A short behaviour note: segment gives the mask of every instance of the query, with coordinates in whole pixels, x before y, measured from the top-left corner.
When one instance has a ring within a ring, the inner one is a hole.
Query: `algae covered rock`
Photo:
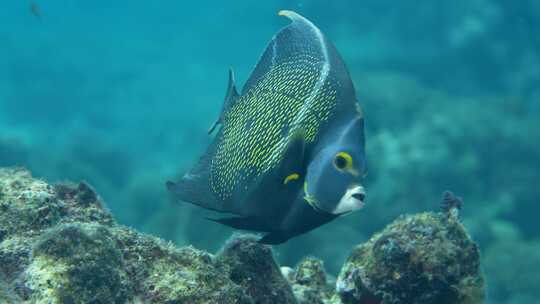
[[[256,236],[236,235],[229,240],[218,254],[213,255],[190,246],[179,248],[158,238],[143,234],[117,224],[97,194],[87,183],[51,185],[33,178],[28,171],[21,169],[0,169],[0,303],[188,303],[192,304],[205,303],[242,304],[263,303],[337,304],[362,303],[479,303],[484,299],[483,278],[479,269],[479,252],[457,217],[461,201],[448,196],[444,201],[445,213],[427,213],[401,217],[367,242],[356,247],[342,269],[335,288],[330,284],[321,261],[315,258],[304,258],[295,269],[279,267],[269,246],[258,243]]]
[[[291,271],[288,277],[299,304],[319,304],[328,303],[334,293],[334,288],[329,284],[322,260],[312,257],[308,257],[303,259],[297,266],[295,270]]]
[[[0,242],[0,277],[4,277],[6,281],[13,281],[23,272],[29,263],[32,249],[32,238],[13,237]]]
[[[7,304],[11,304],[20,303],[21,301],[14,296],[14,292],[10,290],[6,282],[0,277],[0,303]]]
[[[121,242],[128,245],[124,251],[131,279],[136,283],[136,289],[141,298],[152,303],[216,303],[233,304],[252,303],[251,297],[247,296],[242,287],[232,282],[226,274],[221,272],[219,268],[215,267],[213,256],[203,251],[198,250],[190,246],[181,248],[176,248],[171,244],[161,242],[150,236],[141,236],[134,231],[124,230],[118,233]]]
[[[25,286],[32,301],[43,302],[49,299],[57,299],[59,303],[125,303],[130,297],[132,285],[128,282],[121,250],[116,246],[114,237],[109,229],[101,225],[81,223],[61,225],[47,232],[34,244],[32,260],[19,281]]]
[[[74,184],[60,184],[53,187],[45,182],[37,179],[33,179],[29,171],[22,169],[0,169],[0,241],[14,236],[19,237],[31,237],[41,233],[46,229],[50,228],[63,223],[80,222],[88,222],[112,225],[114,221],[111,215],[103,206],[101,199],[86,183]]]
[[[212,255],[190,247],[178,248],[157,238],[142,234],[116,224],[100,198],[86,183],[51,186],[42,181],[32,178],[28,171],[21,169],[0,169],[0,286],[0,303],[20,302],[39,303],[134,303],[253,303],[252,299],[245,293],[243,287],[234,282],[216,266]]]
[[[12,235],[23,236],[31,236],[37,234],[42,230],[56,225],[60,220],[65,209],[63,204],[55,202],[55,193],[53,187],[42,181],[32,179],[28,171],[21,169],[15,169],[13,170],[0,170],[0,226],[2,239],[9,239]]]
[[[216,261],[224,270],[229,276],[232,281],[243,287],[256,303],[297,303],[290,286],[287,281],[283,276],[274,258],[270,247],[257,242],[257,237],[249,235],[235,235],[227,242],[222,250],[217,256]]]
[[[482,303],[485,296],[483,275],[480,270],[480,260],[478,247],[470,238],[462,224],[458,220],[456,208],[452,208],[446,213],[425,213],[409,216],[402,216],[373,237],[366,243],[355,248],[346,262],[338,278],[337,291],[343,303],[453,303]]]

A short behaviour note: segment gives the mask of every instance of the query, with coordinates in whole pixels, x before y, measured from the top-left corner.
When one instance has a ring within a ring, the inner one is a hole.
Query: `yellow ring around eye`
[[[338,152],[335,157],[334,164],[334,165],[338,170],[349,171],[353,169],[353,161],[352,157],[349,153],[345,152]],[[338,165],[337,161],[339,159],[344,161],[344,165],[342,166]]]

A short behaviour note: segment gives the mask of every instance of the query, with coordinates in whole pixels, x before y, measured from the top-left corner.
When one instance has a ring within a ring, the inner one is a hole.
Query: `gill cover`
[[[304,189],[307,201],[316,209],[325,212],[336,214],[346,213],[361,208],[365,194],[362,183],[365,171],[364,128],[363,118],[357,117],[340,128],[331,133],[334,140],[325,144],[321,150],[316,153],[307,170],[307,176]]]

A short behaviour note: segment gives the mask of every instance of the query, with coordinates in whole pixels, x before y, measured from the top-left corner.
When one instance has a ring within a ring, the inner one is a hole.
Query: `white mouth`
[[[347,190],[336,207],[332,213],[335,214],[342,214],[347,213],[358,210],[364,207],[365,203],[362,201],[365,196],[365,189],[361,186],[356,186]],[[361,199],[357,197],[362,197]]]

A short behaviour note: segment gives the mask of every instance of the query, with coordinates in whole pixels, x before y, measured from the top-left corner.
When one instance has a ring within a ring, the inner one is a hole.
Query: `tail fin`
[[[169,181],[166,182],[166,186],[168,190],[173,196],[175,199],[197,205],[201,207],[217,211],[223,211],[218,201],[213,196],[211,192],[207,181],[198,177],[191,176],[190,174],[187,174],[176,183]]]
[[[166,186],[170,193],[178,200],[194,204],[204,208],[223,212],[223,204],[215,198],[210,187],[210,168],[211,160],[215,152],[216,140],[215,138],[214,141],[192,169],[181,178],[177,183],[170,181],[166,181]],[[219,133],[216,138],[219,138]]]

